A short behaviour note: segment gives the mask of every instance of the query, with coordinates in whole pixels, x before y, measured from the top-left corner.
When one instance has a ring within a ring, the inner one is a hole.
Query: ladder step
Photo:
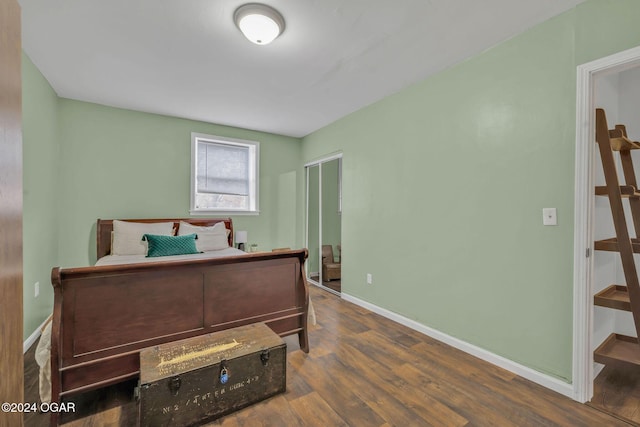
[[[640,192],[638,192],[634,186],[628,185],[620,186],[621,197],[640,197]],[[595,195],[602,196],[608,196],[607,186],[595,186]]]
[[[594,352],[594,361],[605,365],[620,362],[628,363],[640,366],[640,345],[637,338],[618,334],[611,334]]]
[[[610,285],[610,286],[601,291],[594,296],[594,305],[627,311],[631,311],[630,301],[626,286],[616,285]]]
[[[619,252],[618,243],[617,238],[613,238],[596,241],[594,243],[594,249],[597,250],[608,251]],[[640,253],[640,239],[636,238],[632,238],[631,240],[634,253]]]
[[[636,149],[640,149],[640,142],[632,141],[625,136],[621,135],[622,136],[610,138],[611,147],[613,151],[623,151]]]

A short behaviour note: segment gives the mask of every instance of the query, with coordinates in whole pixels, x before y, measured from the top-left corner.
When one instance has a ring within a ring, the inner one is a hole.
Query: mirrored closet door
[[[307,246],[309,250],[309,257],[307,267],[308,280],[312,283],[334,293],[340,293],[342,280],[341,275],[342,265],[341,224],[342,200],[342,155],[338,154],[306,165],[307,189]]]

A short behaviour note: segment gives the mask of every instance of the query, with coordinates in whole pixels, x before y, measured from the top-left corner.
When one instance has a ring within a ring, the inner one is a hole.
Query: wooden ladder
[[[606,187],[595,187],[595,195],[609,197],[616,237],[595,242],[594,249],[619,252],[627,286],[612,284],[594,296],[594,305],[632,312],[636,333],[640,330],[640,286],[634,257],[634,253],[640,254],[640,239],[630,236],[623,207],[623,198],[629,201],[636,237],[640,227],[640,198],[630,150],[640,149],[640,143],[628,139],[624,125],[616,125],[614,130],[609,130],[604,110],[596,109],[596,139],[599,149],[606,183]],[[624,362],[640,365],[640,342],[638,338],[613,333],[594,351],[594,361],[605,364]],[[620,185],[614,158],[614,151],[619,153],[624,177],[625,185]]]

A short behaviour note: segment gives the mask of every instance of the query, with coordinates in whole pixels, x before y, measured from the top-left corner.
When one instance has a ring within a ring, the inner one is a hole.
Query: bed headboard
[[[174,228],[177,230],[181,221],[186,222],[195,226],[212,226],[217,223],[221,222],[225,222],[225,227],[230,230],[228,238],[229,246],[233,246],[233,227],[231,218],[170,218],[168,219],[123,219],[122,221],[138,222],[145,223],[168,222],[174,222]],[[111,236],[113,229],[113,219],[97,219],[97,260],[111,253]]]

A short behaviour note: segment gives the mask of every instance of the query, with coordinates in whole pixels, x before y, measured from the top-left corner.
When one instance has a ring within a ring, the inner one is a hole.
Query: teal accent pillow
[[[192,254],[201,253],[197,250],[195,242],[197,238],[197,234],[192,234],[180,236],[157,235],[149,234],[144,234],[142,239],[148,241],[148,248],[147,257],[157,257],[175,255]]]

